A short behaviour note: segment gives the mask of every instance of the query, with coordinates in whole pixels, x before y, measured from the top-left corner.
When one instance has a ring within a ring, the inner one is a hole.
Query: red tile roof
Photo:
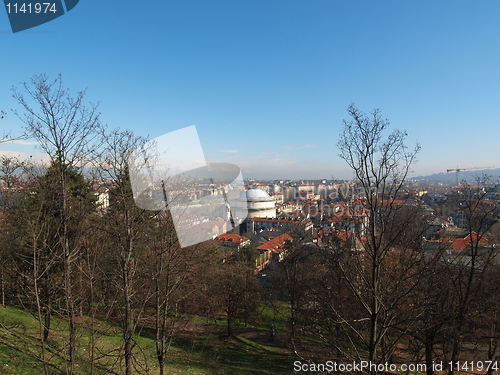
[[[250,240],[249,239],[243,236],[237,235],[238,234],[226,233],[222,233],[224,234],[219,234],[214,240],[220,243],[228,243],[241,244],[246,242]]]
[[[257,248],[257,250],[264,250],[271,251],[275,253],[280,253],[283,251],[283,247],[286,241],[291,241],[292,237],[286,233],[274,238],[273,238],[267,242],[264,243]]]
[[[449,238],[451,237],[440,238],[439,241],[446,242],[452,242],[452,250],[460,251],[467,250],[468,247],[471,243],[471,236],[469,233],[468,235],[462,238]],[[472,232],[472,242],[475,243],[478,241],[478,235],[476,232]],[[485,238],[483,237],[479,239],[479,244],[487,244],[491,243]]]

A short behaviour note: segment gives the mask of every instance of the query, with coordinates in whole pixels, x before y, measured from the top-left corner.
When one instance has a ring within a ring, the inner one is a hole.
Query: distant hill
[[[458,177],[459,181],[465,180],[469,181],[473,181],[476,177],[484,175],[492,176],[492,179],[496,180],[500,180],[500,167],[495,169],[490,169],[467,171],[462,171],[458,173]],[[450,172],[446,173],[442,172],[426,176],[421,176],[409,178],[410,180],[429,181],[447,181],[456,179],[456,172]]]

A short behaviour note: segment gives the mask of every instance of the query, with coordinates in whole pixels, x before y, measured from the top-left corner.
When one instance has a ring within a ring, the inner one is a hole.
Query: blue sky
[[[195,124],[207,160],[231,162],[241,166],[245,177],[270,178],[351,178],[352,174],[338,155],[337,142],[348,105],[353,103],[366,113],[378,107],[394,128],[406,130],[410,147],[417,141],[423,146],[412,176],[443,172],[452,167],[500,166],[499,138],[500,112],[500,25],[500,3],[496,1],[315,1],[274,0],[258,1],[152,1],[147,2],[82,0],[71,12],[49,23],[15,34],[11,32],[6,12],[0,8],[0,37],[2,56],[0,75],[0,108],[9,112],[7,119],[0,122],[0,127],[16,131],[21,125],[9,109],[17,107],[9,89],[36,74],[62,75],[65,85],[75,92],[87,87],[87,99],[100,102],[101,120],[109,126],[131,129],[139,135],[154,137]],[[2,144],[0,150],[10,153],[33,153],[30,145]]]

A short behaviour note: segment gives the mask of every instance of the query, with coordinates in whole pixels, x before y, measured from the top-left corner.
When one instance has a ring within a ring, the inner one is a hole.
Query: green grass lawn
[[[168,356],[166,374],[290,374],[293,370],[293,359],[286,349],[251,340],[236,334],[234,338],[228,339],[221,333],[180,333],[175,336],[175,340]],[[41,346],[37,320],[26,311],[12,307],[0,308],[0,374],[44,374],[41,356]],[[94,374],[124,374],[124,362],[121,354],[122,336],[119,326],[101,322],[95,322],[100,325],[96,338],[96,360],[94,366]],[[67,345],[66,321],[54,316],[52,323],[52,331],[46,346],[46,356],[50,374],[65,374],[65,356]],[[136,344],[134,351],[137,369],[134,373],[157,374],[158,370],[155,353],[155,346],[150,332],[141,331],[143,336],[135,336]],[[91,374],[91,349],[88,325],[83,319],[78,328],[77,362],[75,368],[75,374]],[[244,332],[260,332],[261,338],[269,328],[268,321],[271,313],[266,306],[263,311],[263,318],[252,322],[252,327],[247,328]],[[281,317],[277,325],[285,324],[286,317]],[[218,326],[222,327],[223,322],[219,322]]]

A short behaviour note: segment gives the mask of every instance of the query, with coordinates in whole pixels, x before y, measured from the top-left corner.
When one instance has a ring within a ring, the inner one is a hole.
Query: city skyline
[[[101,120],[111,128],[120,127],[151,138],[195,124],[207,161],[234,163],[242,168],[244,178],[291,179],[352,179],[352,172],[338,156],[337,141],[351,102],[366,113],[378,108],[394,129],[407,130],[409,148],[419,141],[422,148],[410,178],[442,172],[450,168],[500,167],[500,159],[496,145],[500,115],[496,109],[500,76],[495,63],[500,56],[496,45],[499,34],[496,18],[500,5],[492,1],[475,4],[460,1],[436,3],[310,2],[288,1],[240,3],[226,2],[155,3],[150,5],[121,6],[89,0],[78,5],[72,12],[47,24],[16,34],[11,34],[6,12],[0,12],[0,34],[5,58],[0,76],[0,108],[8,113],[0,123],[2,129],[18,132],[20,122],[9,109],[17,107],[9,89],[37,74],[46,73],[55,78],[60,72],[65,86],[73,93],[87,88],[86,100],[100,102]],[[0,154],[37,156],[30,139],[0,146]]]

